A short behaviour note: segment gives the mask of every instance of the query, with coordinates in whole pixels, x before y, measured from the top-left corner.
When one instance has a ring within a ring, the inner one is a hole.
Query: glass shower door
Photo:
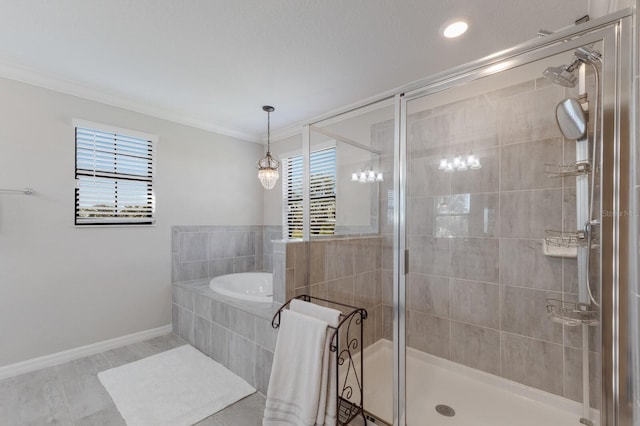
[[[444,424],[454,418],[461,424],[503,426],[599,424],[600,382],[600,319],[598,305],[600,290],[598,229],[599,153],[592,153],[601,132],[591,130],[600,115],[595,97],[602,99],[602,88],[595,85],[595,72],[600,73],[601,63],[594,68],[584,61],[575,63],[575,82],[542,78],[576,59],[577,51],[573,50],[433,93],[412,96],[404,105],[404,126],[406,154],[403,238],[406,268],[400,276],[404,291],[404,317],[406,348],[406,425]],[[587,110],[583,133],[565,136],[556,122],[556,106],[565,99],[574,99],[579,107]],[[591,199],[596,213],[590,217]],[[593,226],[585,230],[585,224],[593,220]],[[588,49],[602,50],[598,44]]]
[[[308,290],[310,295],[345,305],[366,309],[368,318],[360,324],[350,324],[349,333],[353,339],[343,332],[338,343],[339,369],[339,396],[358,407],[363,401],[366,415],[380,425],[393,423],[393,299],[393,224],[394,212],[392,206],[393,187],[394,105],[390,98],[360,109],[309,125],[309,239]],[[359,415],[353,424],[360,425],[364,418]],[[342,310],[346,307],[329,303],[331,307]],[[363,378],[358,376],[362,364],[364,368]],[[362,329],[362,341],[358,336]]]

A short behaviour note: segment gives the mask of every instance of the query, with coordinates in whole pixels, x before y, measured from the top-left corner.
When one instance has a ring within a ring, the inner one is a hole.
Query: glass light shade
[[[469,154],[466,161],[466,165],[468,166],[472,166],[475,162],[476,158],[474,154]]]
[[[275,185],[279,177],[279,173],[277,169],[267,168],[263,168],[258,171],[258,177],[261,183],[265,189],[272,189]]]
[[[377,176],[376,177],[376,181],[378,182],[382,182],[384,181],[383,177],[383,173],[382,172],[378,172]]]
[[[454,170],[454,166],[452,162],[448,162],[444,170],[446,172],[453,172]]]
[[[458,171],[466,171],[468,169],[467,166],[466,162],[462,161],[463,162],[460,162],[457,168]]]
[[[472,169],[479,169],[481,168],[481,164],[478,158],[475,158],[474,162],[473,163],[470,167]]]
[[[258,161],[258,177],[261,183],[265,189],[272,189],[279,177],[278,166],[279,168],[279,161],[274,159],[268,151],[265,157]]]
[[[446,158],[442,158],[440,161],[439,166],[439,170],[444,170],[448,167],[447,166],[448,163]]]
[[[358,180],[358,176],[357,172],[352,172],[351,179],[352,182],[357,182]]]
[[[367,182],[374,182],[375,180],[375,172],[372,170],[368,170],[367,173]]]
[[[462,161],[462,157],[458,155],[454,157],[453,162],[453,167],[456,169],[458,169]]]

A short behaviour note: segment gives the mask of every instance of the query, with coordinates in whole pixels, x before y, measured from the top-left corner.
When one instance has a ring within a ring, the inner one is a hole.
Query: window
[[[116,129],[110,130],[99,124],[87,123],[75,125],[76,164],[75,169],[76,186],[75,193],[75,225],[127,225],[154,224],[155,202],[153,190],[154,166],[154,138],[131,131]]]
[[[310,235],[334,235],[336,215],[336,147],[332,147],[312,152],[310,156]],[[286,202],[287,234],[289,238],[303,238],[303,159],[302,155],[286,158],[286,175],[285,186]]]

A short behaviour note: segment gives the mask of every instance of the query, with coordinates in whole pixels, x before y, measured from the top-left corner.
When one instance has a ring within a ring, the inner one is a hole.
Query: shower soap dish
[[[559,323],[569,326],[577,326],[583,324],[591,326],[595,326],[599,324],[598,313],[590,304],[576,302],[571,302],[550,298],[548,298],[546,308],[548,317],[553,321]]]
[[[546,230],[543,247],[543,254],[547,256],[554,257],[575,258],[577,257],[578,247],[584,245],[586,242],[586,234],[582,231],[570,232],[566,232],[550,230]]]
[[[591,164],[587,161],[581,161],[565,164],[545,164],[545,172],[551,177],[567,177],[584,175],[588,175],[591,171]]]

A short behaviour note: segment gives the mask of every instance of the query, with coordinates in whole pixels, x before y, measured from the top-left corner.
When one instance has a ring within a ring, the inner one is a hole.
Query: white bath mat
[[[257,391],[242,379],[221,365],[189,345],[185,345],[129,364],[98,373],[98,377],[110,395],[128,426],[157,426],[161,425],[174,426],[190,426],[235,402]]]

